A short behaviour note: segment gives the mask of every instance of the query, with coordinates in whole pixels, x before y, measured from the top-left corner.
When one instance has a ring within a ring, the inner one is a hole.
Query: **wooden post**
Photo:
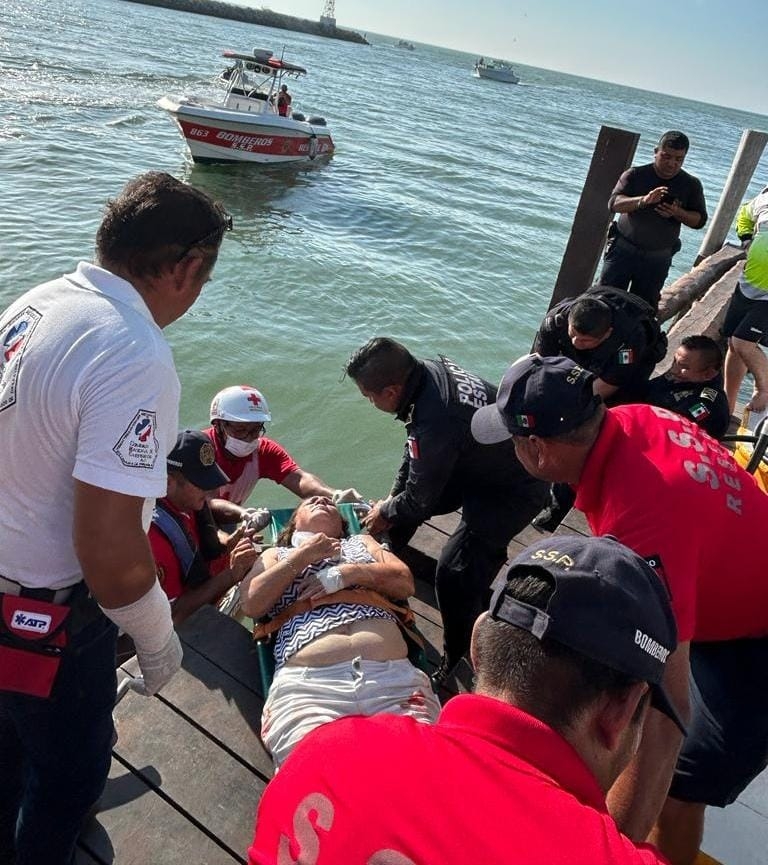
[[[739,207],[744,199],[745,193],[768,140],[768,133],[751,130],[744,130],[728,177],[716,210],[700,248],[694,264],[698,264],[706,257],[720,248],[723,244]]]
[[[595,272],[605,244],[607,229],[611,219],[607,204],[610,195],[621,173],[631,165],[640,134],[602,125],[597,141],[590,166],[577,208],[569,238],[550,302],[550,308],[563,299],[581,294],[592,284]]]

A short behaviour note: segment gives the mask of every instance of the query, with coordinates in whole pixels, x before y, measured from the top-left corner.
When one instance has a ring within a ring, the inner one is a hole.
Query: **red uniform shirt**
[[[212,427],[202,430],[211,440],[215,447],[216,462],[230,479],[230,484],[220,488],[218,496],[241,505],[246,501],[259,479],[266,478],[281,485],[287,475],[297,470],[299,466],[282,446],[269,438],[262,436],[258,441],[258,448],[250,455],[244,458],[232,457],[226,453],[223,442]],[[247,468],[247,477],[241,478]]]
[[[660,560],[659,574],[667,581],[677,622],[679,641],[718,641],[768,635],[768,581],[764,577],[763,531],[768,525],[768,496],[762,493],[751,476],[735,463],[729,452],[690,421],[670,411],[646,405],[628,405],[610,409],[580,478],[575,506],[584,512],[594,535],[610,534],[645,558]]]
[[[158,579],[169,600],[173,601],[181,595],[184,589],[182,582],[181,566],[172,545],[165,535],[153,524],[149,528],[148,536],[154,560],[157,567]],[[187,532],[191,535],[196,547],[199,547],[199,534],[197,524],[193,515],[180,511],[173,506],[168,499],[163,499],[163,504],[175,515],[181,519]]]
[[[265,791],[258,811],[254,843],[248,852],[251,865],[300,862],[305,865],[462,865],[469,863],[544,865],[620,865],[661,865],[664,861],[652,847],[634,844],[621,834],[606,809],[604,796],[596,780],[574,749],[551,728],[508,704],[483,696],[461,695],[448,702],[436,725],[421,724],[409,718],[386,715],[344,718],[314,730],[298,746]]]

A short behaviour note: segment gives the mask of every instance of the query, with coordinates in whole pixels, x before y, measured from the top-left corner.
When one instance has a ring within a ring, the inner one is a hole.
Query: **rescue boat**
[[[298,79],[307,74],[307,69],[273,56],[270,50],[254,49],[250,55],[225,50],[222,56],[230,63],[218,77],[216,84],[223,89],[223,98],[217,99],[188,95],[177,97],[163,96],[156,105],[171,115],[185,140],[193,160],[198,163],[291,163],[310,162],[319,157],[328,157],[334,152],[334,144],[324,118],[319,116],[307,116],[282,103],[281,88],[287,79]]]

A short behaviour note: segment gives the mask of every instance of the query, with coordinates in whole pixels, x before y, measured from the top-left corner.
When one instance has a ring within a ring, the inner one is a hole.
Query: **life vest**
[[[193,588],[200,585],[211,577],[207,563],[222,553],[224,548],[218,540],[210,508],[207,503],[202,509],[194,514],[200,537],[200,545],[197,544],[177,514],[169,508],[162,500],[158,500],[153,511],[152,522],[168,540],[180,564],[182,584],[187,588]]]

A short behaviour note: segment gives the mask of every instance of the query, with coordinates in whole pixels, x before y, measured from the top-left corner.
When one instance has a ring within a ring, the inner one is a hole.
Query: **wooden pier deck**
[[[271,761],[258,736],[263,702],[256,651],[247,630],[236,621],[207,606],[179,629],[184,648],[183,668],[157,697],[145,698],[129,692],[114,710],[118,736],[106,790],[80,841],[77,865],[229,865],[246,862],[245,852],[252,838],[255,811],[261,794],[272,773]],[[704,849],[726,865],[758,865],[768,844],[768,783],[762,775],[728,811],[709,810]],[[428,658],[433,667],[439,660],[443,632],[431,580],[437,555],[458,520],[457,513],[433,519],[417,531],[407,555],[417,581],[416,596],[411,601],[419,627],[428,642]],[[572,510],[557,533],[589,532],[582,514]],[[510,543],[510,556],[543,536],[529,526]],[[464,691],[471,686],[471,670],[463,664],[451,690]],[[138,672],[130,661],[118,675]]]

